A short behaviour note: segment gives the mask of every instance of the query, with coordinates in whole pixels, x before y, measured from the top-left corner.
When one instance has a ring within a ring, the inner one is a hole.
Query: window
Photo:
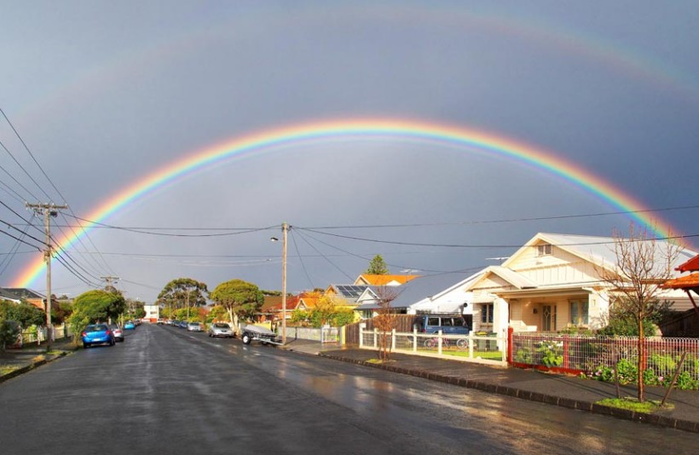
[[[481,323],[485,324],[489,323],[493,324],[493,318],[494,304],[485,304],[481,306]]]
[[[589,307],[589,302],[586,300],[575,300],[570,302],[570,323],[577,326],[584,325],[588,325],[589,321],[589,315],[588,317]]]
[[[540,256],[551,255],[552,253],[552,245],[550,244],[543,244],[537,246],[537,256],[542,257]]]

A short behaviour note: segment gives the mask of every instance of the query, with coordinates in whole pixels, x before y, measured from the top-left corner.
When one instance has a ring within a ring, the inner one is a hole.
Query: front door
[[[556,305],[542,305],[542,331],[548,332],[552,331],[556,331]]]

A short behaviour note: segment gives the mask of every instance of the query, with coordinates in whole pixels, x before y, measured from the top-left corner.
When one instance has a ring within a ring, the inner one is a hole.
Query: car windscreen
[[[223,323],[218,323],[214,324],[214,327],[222,329],[227,329],[230,327],[227,324]]]
[[[100,324],[101,325],[91,325],[86,328],[86,331],[91,332],[103,331],[107,331],[108,329],[108,327]]]

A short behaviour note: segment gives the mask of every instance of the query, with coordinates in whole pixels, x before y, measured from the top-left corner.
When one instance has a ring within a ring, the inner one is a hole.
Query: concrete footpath
[[[674,405],[674,409],[657,411],[651,415],[594,404],[599,400],[616,397],[616,385],[594,380],[529,370],[491,366],[475,363],[393,353],[389,364],[383,365],[368,362],[378,357],[376,351],[355,348],[343,349],[336,345],[303,340],[295,340],[288,343],[284,349],[367,366],[465,387],[553,405],[693,432],[699,433],[699,391],[673,390],[667,402]],[[666,388],[646,387],[646,399],[660,401],[666,392]],[[635,387],[621,386],[621,397],[636,397]]]
[[[26,346],[21,349],[8,349],[4,352],[0,351],[0,383],[1,383],[68,354],[78,348],[69,339],[56,340],[52,345],[49,351],[45,342],[40,345],[31,344]]]

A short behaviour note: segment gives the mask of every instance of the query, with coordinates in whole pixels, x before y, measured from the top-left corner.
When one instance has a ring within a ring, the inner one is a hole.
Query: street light
[[[285,221],[282,225],[282,297],[282,345],[286,345],[286,298],[287,276],[287,234],[290,227]],[[280,240],[275,237],[271,237],[270,241],[276,242]]]

